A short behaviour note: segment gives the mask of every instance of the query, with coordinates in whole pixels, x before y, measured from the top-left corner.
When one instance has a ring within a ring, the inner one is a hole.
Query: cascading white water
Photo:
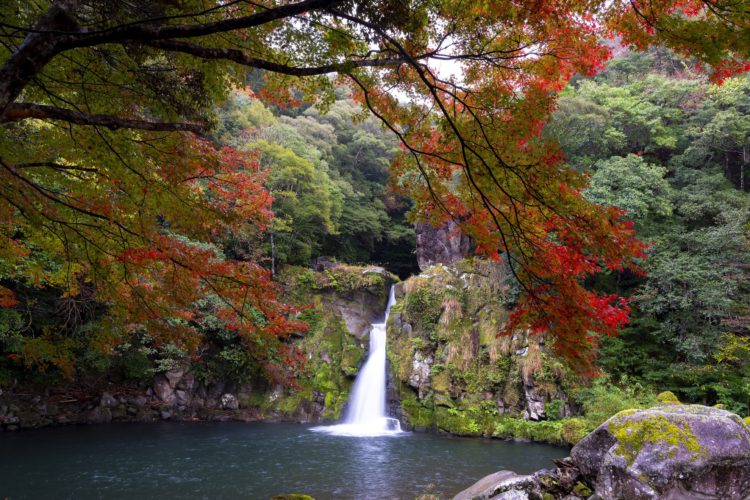
[[[383,323],[373,323],[371,327],[369,356],[356,378],[350,398],[346,415],[341,424],[330,426],[316,427],[312,430],[338,435],[363,436],[374,436],[398,434],[402,432],[398,419],[386,417],[386,326],[391,308],[395,301],[394,287],[391,287]]]

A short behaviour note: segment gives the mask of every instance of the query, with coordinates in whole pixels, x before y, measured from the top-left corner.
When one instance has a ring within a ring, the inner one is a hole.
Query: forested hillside
[[[684,60],[661,49],[647,54],[633,53],[614,60],[593,79],[577,79],[563,92],[546,134],[560,141],[570,166],[591,177],[583,195],[591,201],[624,209],[639,239],[649,244],[643,275],[625,271],[596,275],[587,285],[603,294],[613,293],[632,298],[631,319],[618,336],[603,338],[597,365],[612,383],[672,390],[687,400],[724,404],[741,414],[750,412],[750,366],[748,248],[749,184],[746,179],[750,153],[750,79],[736,76],[719,87],[692,71]],[[351,88],[337,87],[335,99],[322,110],[301,102],[287,107],[265,106],[256,96],[258,82],[236,92],[218,111],[214,140],[250,153],[271,196],[274,217],[264,235],[224,238],[222,251],[233,258],[258,260],[276,275],[289,265],[308,266],[321,257],[344,263],[376,263],[404,278],[416,273],[414,228],[407,218],[412,202],[393,188],[404,178],[389,178],[389,169],[398,140],[349,98]],[[18,268],[5,268],[4,281],[23,301],[23,307],[3,308],[1,377],[6,385],[27,377],[63,380],[107,373],[121,380],[144,381],[175,366],[191,351],[179,342],[155,343],[146,331],[124,341],[105,313],[105,304],[70,302],[48,272],[61,267],[52,254],[41,250],[26,257],[23,271],[38,268],[49,284],[40,291],[15,278]],[[201,298],[202,318],[195,326],[207,337],[201,352],[218,377],[254,371],[254,361],[242,352],[240,339],[214,323],[219,298]]]
[[[405,220],[405,215],[412,202],[387,188],[390,164],[398,147],[397,138],[382,127],[374,117],[363,112],[360,106],[350,98],[351,88],[339,87],[336,93],[336,100],[321,113],[317,108],[303,105],[268,110],[252,93],[235,93],[219,114],[220,121],[215,137],[223,143],[257,153],[261,168],[270,175],[266,184],[274,198],[275,219],[264,247],[274,264],[294,264],[309,265],[312,259],[323,256],[350,263],[378,263],[405,278],[417,269],[414,254],[415,239],[412,225]]]
[[[748,242],[750,191],[746,178],[750,156],[750,81],[746,76],[727,80],[722,86],[711,85],[690,69],[686,61],[661,50],[645,54],[632,54],[612,62],[604,72],[590,80],[578,80],[564,92],[548,132],[560,140],[572,166],[592,175],[584,195],[595,202],[615,205],[625,209],[640,239],[649,244],[645,278],[621,272],[591,281],[598,288],[632,297],[631,321],[619,335],[603,341],[599,366],[612,376],[672,390],[694,401],[725,404],[739,413],[750,413],[750,331],[750,258]]]

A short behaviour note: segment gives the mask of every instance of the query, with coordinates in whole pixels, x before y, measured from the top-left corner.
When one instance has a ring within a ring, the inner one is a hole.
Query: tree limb
[[[167,51],[184,53],[204,59],[218,59],[231,61],[242,65],[272,72],[301,77],[327,74],[332,73],[349,73],[352,69],[366,67],[379,67],[396,66],[407,63],[403,58],[387,58],[361,59],[330,64],[314,67],[295,67],[249,56],[240,50],[227,48],[212,48],[193,43],[170,40],[144,41],[144,45]]]
[[[172,132],[176,131],[189,132],[202,136],[205,132],[203,125],[192,123],[166,122],[159,122],[121,118],[112,115],[96,114],[86,114],[73,110],[51,106],[27,103],[15,103],[10,105],[0,117],[0,122],[11,122],[31,118],[53,120],[60,120],[80,125],[100,126],[115,130],[123,128],[153,131],[165,131]]]
[[[145,40],[162,40],[178,38],[191,38],[246,29],[263,25],[270,22],[295,16],[314,10],[321,10],[342,2],[342,0],[305,0],[300,2],[287,4],[272,8],[247,16],[200,24],[176,25],[167,26],[154,24],[149,25],[131,24],[92,32],[82,31],[70,33],[63,44],[64,49],[97,45],[108,43],[119,43],[125,41],[133,42]]]

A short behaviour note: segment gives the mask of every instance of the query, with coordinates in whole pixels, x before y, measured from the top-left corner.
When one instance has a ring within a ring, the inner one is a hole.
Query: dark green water
[[[453,495],[487,474],[503,468],[525,473],[552,466],[551,459],[567,455],[566,449],[543,445],[472,439],[463,439],[413,433],[395,437],[361,438],[332,436],[309,431],[309,427],[291,424],[231,423],[163,423],[72,427],[0,434],[0,498],[60,499],[64,498],[149,499],[187,499],[206,498],[263,500],[280,493],[304,492],[318,499],[412,499],[419,494],[429,492]]]

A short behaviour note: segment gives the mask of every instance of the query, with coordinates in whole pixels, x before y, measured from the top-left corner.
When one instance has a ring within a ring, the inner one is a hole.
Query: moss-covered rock
[[[547,404],[553,401],[559,402],[551,418],[565,418],[573,413],[565,390],[572,380],[568,370],[547,351],[542,337],[520,333],[509,337],[499,337],[498,333],[508,318],[507,306],[513,299],[512,285],[501,264],[474,259],[456,261],[450,266],[436,265],[400,284],[397,289],[398,302],[391,312],[388,328],[388,358],[393,372],[399,383],[401,400],[409,402],[401,410],[407,425],[430,428],[461,435],[493,435],[499,419],[507,417],[544,421]],[[430,415],[435,419],[429,423],[423,420]],[[559,436],[546,440],[561,442]]]
[[[596,493],[604,498],[740,498],[750,489],[750,430],[737,415],[724,410],[695,405],[665,404],[654,408],[620,412],[583,439],[571,451],[571,458],[589,484],[594,484]]]
[[[664,404],[681,404],[681,403],[674,393],[670,391],[665,391],[658,394],[656,398],[659,403]]]
[[[350,388],[365,355],[369,325],[382,316],[390,286],[397,278],[381,268],[341,265],[319,272],[309,269],[291,266],[284,269],[278,280],[285,284],[285,300],[304,308],[299,318],[309,324],[309,331],[295,343],[306,356],[305,372],[296,377],[299,387],[292,389],[269,388],[254,395],[251,402],[265,417],[309,422],[338,420],[347,401]]]

